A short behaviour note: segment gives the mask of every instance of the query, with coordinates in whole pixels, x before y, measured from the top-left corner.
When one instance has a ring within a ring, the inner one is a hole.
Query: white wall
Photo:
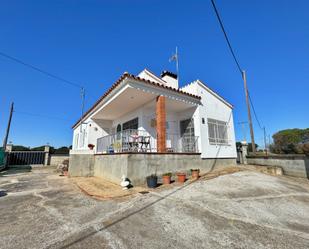
[[[218,96],[198,81],[196,81],[181,89],[193,94],[201,96],[201,104],[199,107],[190,109],[184,112],[178,113],[172,113],[167,110],[167,121],[168,123],[167,134],[180,134],[180,130],[179,121],[193,117],[194,121],[195,135],[199,137],[198,142],[198,147],[201,152],[201,158],[236,158],[236,152],[234,128],[232,107]],[[73,135],[73,150],[81,150],[88,149],[88,144],[91,143],[96,145],[97,138],[110,134],[117,125],[138,117],[139,121],[139,129],[148,131],[153,138],[152,150],[156,148],[156,132],[155,127],[151,127],[150,120],[155,117],[155,99],[147,104],[110,122],[108,125],[99,124],[99,122],[88,118],[83,126],[86,130],[86,141],[83,147],[76,147],[75,144],[74,138],[76,134],[80,134],[80,129],[78,125],[74,130]],[[214,145],[209,143],[208,132],[207,118],[210,118],[228,122],[228,133],[229,145]],[[205,124],[202,124],[202,118],[205,118]]]
[[[201,104],[194,113],[195,135],[199,137],[199,148],[201,148],[202,158],[236,158],[236,149],[235,140],[234,125],[233,118],[232,107],[213,92],[202,84],[201,82],[196,81],[182,88],[184,91],[201,96]],[[222,121],[228,122],[228,133],[229,145],[218,145],[210,144],[208,137],[208,130],[207,119],[209,118],[216,119]],[[205,124],[202,124],[202,117],[205,120]]]
[[[100,125],[90,118],[87,118],[82,125],[82,131],[85,130],[86,132],[84,145],[82,147],[82,141],[81,143],[82,137],[81,130],[79,125],[74,129],[73,133],[73,137],[72,150],[83,150],[88,149],[88,144],[92,144],[97,145],[97,138],[104,136],[109,134],[109,130],[106,128],[101,127]],[[78,136],[78,144],[75,142],[76,136]]]

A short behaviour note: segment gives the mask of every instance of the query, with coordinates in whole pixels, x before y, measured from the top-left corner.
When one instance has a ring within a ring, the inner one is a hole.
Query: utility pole
[[[244,70],[242,70],[242,75],[244,83],[245,94],[246,98],[247,110],[248,114],[248,118],[250,130],[251,140],[252,148],[252,152],[255,153],[256,153],[256,149],[255,145],[254,134],[252,122],[250,106],[248,90],[247,85],[246,78],[246,74]]]
[[[3,143],[3,149],[5,152],[6,148],[7,142],[9,134],[11,123],[13,113],[14,109],[14,102],[11,103],[10,114],[7,127],[5,137]]]
[[[267,148],[266,135],[266,131],[265,126],[263,127],[264,133],[264,140],[265,152],[267,156]]]

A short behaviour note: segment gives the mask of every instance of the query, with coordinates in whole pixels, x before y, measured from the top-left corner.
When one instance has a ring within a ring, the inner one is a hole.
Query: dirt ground
[[[132,189],[128,197],[128,192],[95,178],[91,182],[81,179],[78,183],[73,179],[62,177],[55,173],[53,168],[39,168],[35,169],[12,169],[0,173],[0,248],[192,248],[308,248],[309,242],[309,185],[307,180],[280,176],[272,176],[252,171],[244,170],[232,173],[228,172],[215,173],[195,182],[188,181],[185,185],[175,184],[167,188],[161,187],[155,191],[149,190],[149,194],[141,194],[139,189]],[[99,194],[105,198],[96,198],[98,188],[104,188]],[[116,194],[118,198],[111,198],[110,193]],[[88,189],[86,194],[81,188]]]

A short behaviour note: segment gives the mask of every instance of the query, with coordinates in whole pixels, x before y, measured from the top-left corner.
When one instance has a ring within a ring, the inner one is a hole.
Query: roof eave
[[[163,89],[174,91],[180,94],[182,94],[200,100],[201,98],[200,96],[194,95],[183,91],[178,89],[163,85],[159,83],[144,79],[137,76],[135,76],[126,72],[97,100],[94,104],[72,127],[73,130],[77,125],[81,124],[84,119],[104,100],[123,80],[128,79],[138,80],[138,81],[153,85],[158,87],[165,88]]]

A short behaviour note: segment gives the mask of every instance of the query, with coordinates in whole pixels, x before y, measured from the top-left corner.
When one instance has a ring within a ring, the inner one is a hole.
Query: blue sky
[[[146,67],[158,74],[165,69],[174,70],[174,65],[167,61],[177,45],[180,53],[180,71],[181,85],[199,78],[234,105],[234,119],[237,139],[241,139],[243,135],[239,121],[247,121],[247,117],[242,80],[230,54],[212,8],[210,1],[90,1],[16,1],[1,1],[0,14],[0,51],[11,55],[67,79],[84,85],[87,91],[86,108],[90,107],[93,102],[125,71],[136,74]],[[305,0],[291,1],[275,1],[217,0],[216,3],[235,51],[242,67],[247,72],[248,84],[258,117],[267,130],[269,135],[281,129],[308,127],[309,119],[308,111],[309,73],[309,2]],[[78,89],[67,85],[4,58],[0,57],[0,111],[1,115],[0,130],[0,138],[4,137],[10,102],[15,101],[15,111],[9,140],[16,144],[31,146],[38,146],[48,142],[53,146],[71,145],[71,126],[80,116],[80,97]],[[256,142],[262,144],[263,134],[254,119]],[[22,112],[58,117],[58,119],[27,115]],[[247,139],[250,134],[247,127]]]

